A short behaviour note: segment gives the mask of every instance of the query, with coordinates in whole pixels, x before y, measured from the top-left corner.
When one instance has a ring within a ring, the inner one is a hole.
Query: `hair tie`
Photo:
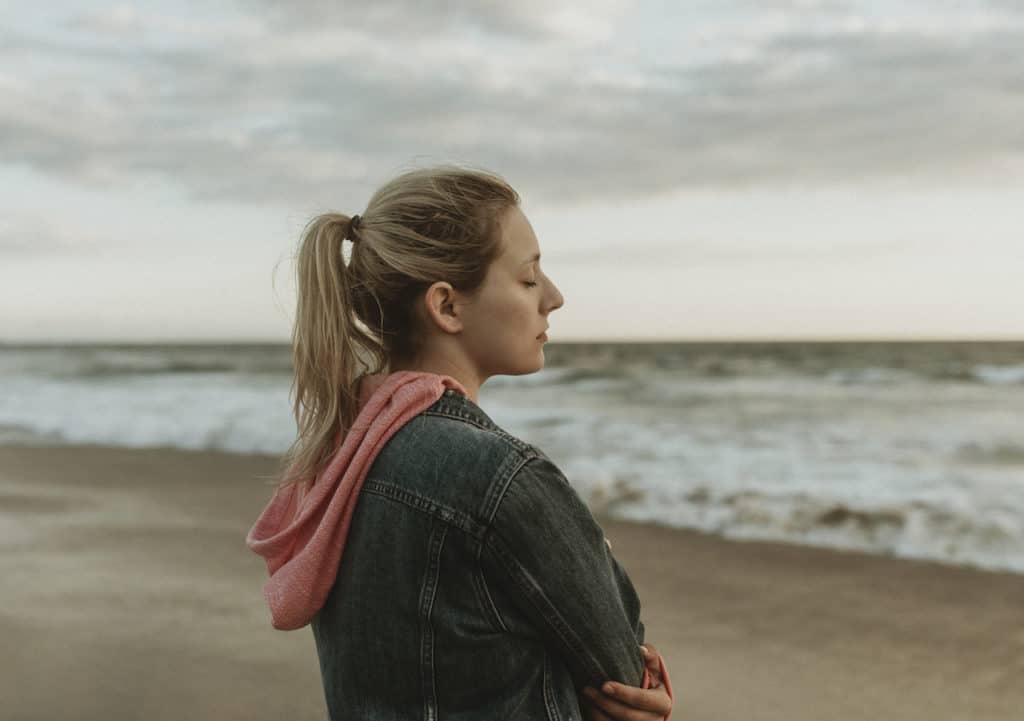
[[[359,222],[361,219],[359,214],[351,216],[345,238],[357,242],[354,232],[358,230]]]

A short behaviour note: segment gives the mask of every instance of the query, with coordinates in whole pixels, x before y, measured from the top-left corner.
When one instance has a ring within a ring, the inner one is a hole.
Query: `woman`
[[[270,577],[263,591],[276,629],[313,628],[328,709],[332,719],[617,719],[635,721],[667,718],[673,701],[666,667],[653,646],[644,647],[639,598],[592,514],[553,462],[540,449],[504,432],[477,404],[479,387],[491,376],[532,374],[543,367],[548,315],[564,303],[561,293],[541,270],[539,244],[512,188],[495,174],[454,165],[405,172],[378,189],[361,215],[323,214],[307,225],[298,256],[298,305],[293,337],[297,439],[283,459],[281,484],[246,538],[250,548],[266,558]],[[353,241],[348,265],[341,252],[345,238]]]

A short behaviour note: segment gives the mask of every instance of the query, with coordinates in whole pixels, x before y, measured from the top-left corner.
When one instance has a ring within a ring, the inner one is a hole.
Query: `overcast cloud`
[[[708,187],[906,180],[926,184],[1018,182],[1024,177],[1024,17],[1021,3],[904,3],[901,10],[877,11],[877,3],[760,3],[753,12],[740,3],[624,3],[384,2],[362,15],[320,0],[288,3],[246,2],[220,17],[117,4],[101,11],[53,6],[48,15],[5,24],[0,40],[0,161],[92,185],[117,184],[141,175],[162,177],[198,199],[262,202],[331,197],[365,190],[412,161],[461,160],[496,168],[525,191],[568,201],[643,196],[683,186]]]
[[[175,1],[4,3],[0,0],[0,340],[12,339],[288,340],[293,304],[289,257],[308,218],[325,210],[360,212],[376,187],[403,168],[457,161],[496,170],[518,188],[543,250],[543,264],[567,298],[550,325],[553,340],[722,338],[1008,338],[1022,335],[1020,212],[1024,192],[1024,2],[832,0],[695,1],[389,0],[360,4],[320,0]]]

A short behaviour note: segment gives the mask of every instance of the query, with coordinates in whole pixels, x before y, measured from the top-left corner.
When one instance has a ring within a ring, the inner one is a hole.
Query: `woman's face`
[[[546,340],[540,337],[548,329],[548,314],[563,305],[564,300],[559,290],[541,269],[539,243],[527,218],[518,207],[513,207],[503,213],[500,225],[504,251],[492,263],[477,297],[460,309],[463,328],[461,335],[464,352],[472,359],[482,380],[493,375],[522,375],[540,370],[544,364],[543,346]]]

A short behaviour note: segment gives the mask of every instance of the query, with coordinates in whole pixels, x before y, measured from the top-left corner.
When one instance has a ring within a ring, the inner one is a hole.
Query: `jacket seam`
[[[454,409],[429,409],[423,411],[421,415],[445,418],[460,421],[483,430],[504,440],[518,451],[523,452],[532,450],[532,445],[512,435],[492,422],[487,421],[467,412]]]
[[[493,534],[491,538],[495,557],[508,573],[510,577],[524,589],[526,598],[548,622],[562,641],[587,667],[591,678],[598,678],[602,676],[600,666],[586,650],[585,646],[558,611],[551,603],[546,594],[536,584],[510,552],[505,549],[504,543]]]
[[[547,714],[549,721],[563,721],[554,699],[550,675],[549,655],[546,648],[542,646],[541,650],[543,659],[543,676],[542,691]]]
[[[482,538],[486,531],[486,525],[475,519],[470,515],[403,487],[386,482],[366,479],[360,491],[392,500],[407,506],[424,514],[456,527],[478,540]]]
[[[485,526],[469,516],[417,493],[385,482],[367,480],[361,491],[399,503],[430,517],[446,523],[462,531],[475,540],[475,571],[472,578],[472,584],[484,615],[501,631],[508,632],[509,628],[502,618],[491,593],[482,569],[481,558],[483,546],[480,541],[486,530]]]
[[[485,532],[490,530],[491,526],[503,499],[507,492],[512,480],[527,463],[537,457],[536,455],[509,454],[503,461],[495,473],[495,479],[491,486],[485,499],[481,513],[485,520]]]
[[[424,697],[424,721],[434,721],[438,716],[436,683],[434,663],[434,639],[431,618],[440,572],[440,557],[448,526],[443,524],[432,530],[430,540],[430,553],[422,590],[420,604],[421,635],[420,639],[421,657],[421,681]]]
[[[481,560],[483,549],[483,543],[477,543],[475,556],[476,570],[474,577],[476,587],[481,598],[481,604],[486,615],[490,615],[492,620],[499,629],[504,632],[509,632],[509,628],[505,623],[490,592]]]
[[[495,481],[491,486],[485,498],[481,512],[486,520],[484,535],[480,540],[477,556],[477,568],[491,608],[497,621],[499,628],[503,631],[508,631],[509,627],[503,618],[489,591],[481,559],[486,539],[486,535],[490,530],[501,501],[511,480],[528,461],[531,457],[513,454],[509,454],[502,462],[495,474]]]
[[[497,496],[497,501],[488,519],[487,534],[483,542],[491,544],[493,556],[504,568],[512,580],[518,584],[531,604],[552,627],[566,646],[589,668],[590,674],[593,678],[601,677],[600,664],[587,651],[586,647],[559,612],[544,592],[506,546],[503,539],[496,533],[492,533],[493,517],[502,501],[508,494],[515,476],[532,458],[526,458],[516,467],[516,471],[503,481],[502,490]]]

